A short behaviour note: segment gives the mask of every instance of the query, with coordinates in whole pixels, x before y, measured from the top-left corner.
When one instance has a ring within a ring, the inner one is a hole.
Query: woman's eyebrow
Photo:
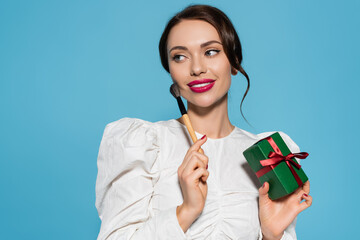
[[[176,46],[172,48],[169,50],[169,53],[172,51],[177,49],[182,50],[188,50],[186,47],[182,46]]]
[[[201,44],[200,47],[203,48],[208,46],[214,43],[218,43],[218,44],[222,45],[221,42],[214,40],[212,40]]]
[[[208,46],[214,43],[216,43],[222,45],[221,42],[214,40],[212,40],[201,44],[200,47],[203,48]],[[187,51],[188,49],[186,47],[182,46],[175,46],[169,50],[169,53],[174,50],[179,49],[179,50],[183,50]]]

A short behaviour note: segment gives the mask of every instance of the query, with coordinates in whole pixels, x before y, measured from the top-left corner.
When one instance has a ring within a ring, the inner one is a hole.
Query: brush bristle
[[[175,83],[171,85],[170,90],[171,94],[176,98],[180,97],[180,91],[178,85]]]

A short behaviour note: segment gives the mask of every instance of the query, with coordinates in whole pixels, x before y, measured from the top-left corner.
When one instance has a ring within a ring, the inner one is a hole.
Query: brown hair
[[[224,51],[232,67],[236,69],[244,75],[247,80],[248,85],[241,102],[240,107],[240,111],[243,118],[247,121],[243,114],[242,109],[242,105],[245,98],[249,90],[250,86],[250,80],[247,74],[244,70],[241,65],[242,59],[242,53],[241,44],[239,38],[233,25],[227,16],[220,10],[214,7],[207,5],[190,5],[170,19],[165,28],[161,37],[159,44],[159,51],[162,65],[167,72],[169,72],[168,58],[167,47],[167,40],[171,29],[177,24],[183,20],[200,20],[205,21],[212,25],[216,29],[218,33],[224,48]]]

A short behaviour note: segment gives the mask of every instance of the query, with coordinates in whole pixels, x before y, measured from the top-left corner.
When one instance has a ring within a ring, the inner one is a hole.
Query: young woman
[[[268,196],[269,183],[257,187],[258,181],[243,156],[242,152],[257,141],[272,133],[252,134],[232,125],[228,116],[228,93],[231,83],[231,76],[240,72],[249,80],[247,75],[241,66],[242,58],[240,41],[232,24],[225,14],[214,7],[203,5],[195,5],[186,8],[171,19],[163,32],[159,46],[162,65],[170,74],[172,79],[179,87],[181,94],[187,101],[187,111],[199,140],[193,145],[181,119],[164,121],[153,123],[138,119],[125,118],[106,125],[98,156],[98,175],[96,189],[96,204],[102,223],[98,239],[270,239],[296,239],[295,228],[295,219],[298,214],[311,205],[312,199],[309,195],[309,181],[289,196],[276,201],[270,200]],[[292,152],[299,152],[298,146],[285,134],[280,133]],[[199,148],[204,149],[204,155],[198,152]]]

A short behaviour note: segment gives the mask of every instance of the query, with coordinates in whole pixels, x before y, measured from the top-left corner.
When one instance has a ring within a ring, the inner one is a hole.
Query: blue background
[[[286,132],[310,157],[302,162],[311,182],[311,194],[314,199],[313,206],[299,215],[297,229],[299,239],[354,239],[358,234],[359,220],[358,141],[360,116],[359,111],[359,68],[360,40],[359,1],[290,1],[286,0],[232,1],[88,1],[35,1],[1,0],[0,5],[0,104],[1,117],[0,164],[1,214],[0,231],[3,239],[96,239],[100,225],[95,205],[96,159],[100,142],[105,125],[122,117],[136,117],[151,121],[165,120],[180,117],[175,100],[169,93],[171,79],[161,66],[158,54],[158,40],[168,19],[175,13],[191,3],[208,3],[220,8],[231,18],[238,32],[243,46],[244,58],[243,66],[251,78],[251,90],[244,103],[244,113],[254,128],[246,124],[239,113],[239,105],[246,86],[244,77],[235,76],[230,92],[230,117],[234,125],[252,132],[279,130]]]

